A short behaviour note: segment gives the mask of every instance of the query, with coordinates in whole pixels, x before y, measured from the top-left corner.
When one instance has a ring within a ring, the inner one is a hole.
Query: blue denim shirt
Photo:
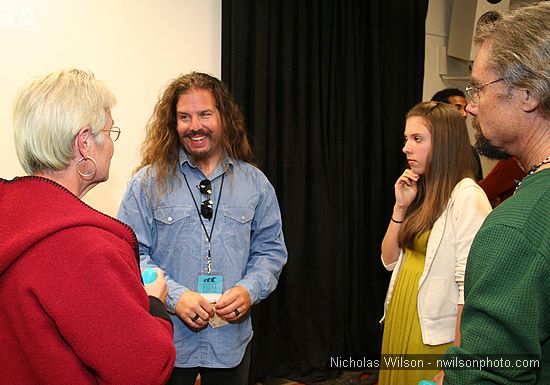
[[[280,211],[274,188],[260,170],[248,163],[226,158],[210,175],[214,213],[219,205],[211,240],[212,273],[223,275],[223,291],[237,285],[245,287],[250,295],[253,305],[264,299],[276,288],[280,273],[287,260],[287,252],[284,241]],[[132,227],[139,241],[141,267],[159,267],[165,271],[169,293],[167,304],[168,310],[173,313],[180,296],[187,290],[198,291],[197,282],[199,274],[204,274],[207,263],[208,241],[198,215],[195,204],[183,176],[185,173],[197,206],[205,199],[197,187],[205,177],[201,171],[191,163],[184,151],[180,149],[180,161],[176,179],[171,190],[159,198],[155,188],[155,177],[154,170],[147,176],[147,167],[139,171],[130,182],[118,213],[118,218]],[[201,367],[230,368],[239,364],[252,337],[250,313],[240,321],[217,328],[208,327],[198,331],[190,329],[177,316],[172,315],[174,326],[174,340],[177,351],[175,367]],[[210,235],[213,220],[202,220]],[[219,197],[222,176],[225,172],[222,193]]]

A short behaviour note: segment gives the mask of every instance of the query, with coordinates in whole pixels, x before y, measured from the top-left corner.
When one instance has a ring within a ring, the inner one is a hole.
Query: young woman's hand
[[[412,171],[410,169],[406,169],[403,173],[398,179],[395,185],[395,192],[396,204],[401,210],[405,211],[415,199],[418,191],[417,182],[420,176],[416,174]]]

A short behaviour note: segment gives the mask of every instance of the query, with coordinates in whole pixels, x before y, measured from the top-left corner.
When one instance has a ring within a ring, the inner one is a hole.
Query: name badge
[[[198,292],[207,300],[211,303],[216,303],[218,299],[219,299],[223,292],[223,275],[198,275]]]

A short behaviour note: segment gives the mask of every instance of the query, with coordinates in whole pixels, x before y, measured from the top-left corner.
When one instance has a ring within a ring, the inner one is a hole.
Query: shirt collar
[[[232,168],[234,163],[233,159],[229,157],[225,151],[223,152],[222,162],[218,164],[212,174],[210,179],[213,180],[218,176],[222,174],[230,168]],[[197,166],[193,162],[192,160],[184,150],[181,145],[179,148],[179,162],[181,171],[184,172],[186,163],[189,168],[198,170]]]

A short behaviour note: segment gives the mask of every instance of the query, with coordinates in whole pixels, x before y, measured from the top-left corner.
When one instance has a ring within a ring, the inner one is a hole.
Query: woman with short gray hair
[[[16,151],[22,167],[30,175],[9,180],[0,179],[0,309],[0,364],[0,384],[163,384],[169,377],[175,358],[175,351],[172,341],[172,326],[164,304],[168,290],[161,270],[156,281],[143,287],[140,278],[136,237],[128,226],[88,206],[80,200],[93,187],[108,179],[111,160],[120,131],[114,124],[110,111],[116,102],[115,97],[104,84],[88,72],[73,69],[49,74],[32,80],[22,87],[16,97],[13,115]]]

